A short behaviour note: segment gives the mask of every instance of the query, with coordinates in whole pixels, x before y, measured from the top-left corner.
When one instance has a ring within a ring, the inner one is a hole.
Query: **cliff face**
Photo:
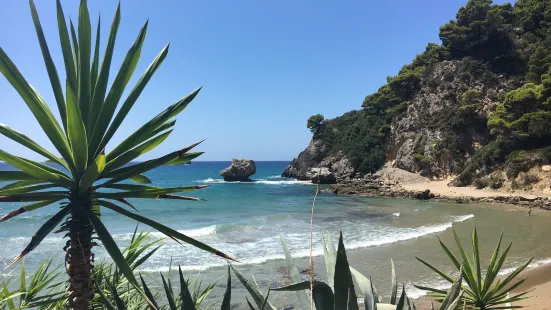
[[[383,147],[386,161],[390,162],[392,166],[431,177],[442,177],[460,172],[465,163],[477,150],[481,145],[485,145],[490,137],[485,124],[488,116],[495,108],[504,93],[518,86],[514,79],[495,74],[485,68],[478,67],[474,71],[469,60],[440,61],[420,78],[420,89],[412,99],[406,102],[408,108],[400,117],[396,117],[390,124],[390,133],[385,139]],[[336,174],[338,181],[365,173],[359,171],[359,162],[353,163],[340,149],[332,153],[329,149],[330,139],[319,137],[312,140],[307,148],[285,169],[282,176],[306,180],[310,179],[311,168],[324,167]],[[470,90],[479,92],[483,99],[479,106],[464,113],[460,113],[463,94]],[[329,121],[326,126],[337,133],[340,129]],[[356,111],[352,113],[367,113],[363,111]]]
[[[376,172],[385,164],[433,178],[442,178],[452,175],[459,175],[452,184],[462,186],[477,183],[481,186],[490,182],[495,188],[504,183],[494,176],[497,181],[486,182],[493,172],[508,166],[514,168],[533,156],[540,158],[539,164],[551,165],[551,2],[538,0],[518,0],[514,3],[493,4],[490,0],[468,0],[453,19],[441,27],[439,33],[441,44],[429,43],[424,51],[416,56],[411,63],[402,67],[398,74],[387,78],[387,83],[365,98],[361,109],[326,121],[321,114],[313,115],[306,124],[315,133],[309,147],[296,158],[285,171],[282,176],[311,179],[312,168],[323,167],[327,174],[335,174],[334,181]],[[524,171],[532,166],[522,164]]]
[[[408,107],[404,116],[392,122],[387,151],[389,160],[393,166],[412,172],[420,172],[422,176],[437,177],[443,177],[460,173],[465,163],[475,154],[477,150],[491,139],[486,123],[488,117],[499,103],[499,98],[512,89],[518,86],[517,79],[495,74],[490,71],[482,72],[472,69],[469,65],[469,60],[454,60],[439,63],[421,79],[421,88],[414,98],[408,102]],[[470,91],[477,94],[481,97],[481,103],[471,109],[464,101],[464,94]]]

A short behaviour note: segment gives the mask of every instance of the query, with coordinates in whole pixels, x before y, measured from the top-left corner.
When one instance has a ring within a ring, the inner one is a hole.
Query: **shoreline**
[[[332,185],[328,188],[324,190],[324,192],[342,195],[351,195],[372,197],[393,198],[406,198],[424,200],[434,200],[457,203],[496,203],[511,204],[531,208],[538,208],[547,210],[551,210],[551,197],[545,194],[520,192],[508,192],[485,189],[477,189],[473,187],[456,187],[448,186],[449,181],[432,181],[419,175],[395,168],[386,167],[374,174],[367,175],[360,179],[348,179]]]

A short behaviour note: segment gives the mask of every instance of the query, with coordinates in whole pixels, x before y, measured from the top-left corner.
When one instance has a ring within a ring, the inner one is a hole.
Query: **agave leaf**
[[[463,296],[463,292],[461,292],[456,298],[456,299],[452,301],[446,309],[447,310],[453,310],[457,309]]]
[[[35,177],[21,171],[0,171],[0,181],[4,182],[5,181],[14,181],[19,180],[32,181],[36,181]]]
[[[494,290],[493,289],[494,294],[498,292],[510,284],[511,281],[517,276],[533,261],[533,257],[526,262],[518,267],[509,275],[498,285],[497,284]]]
[[[166,165],[178,165],[187,163],[200,156],[205,153],[203,152],[191,152],[185,154],[181,157],[177,159],[167,163]]]
[[[194,309],[195,305],[191,295],[188,288],[187,283],[185,280],[180,266],[179,265],[180,286],[180,297],[182,301],[181,310],[190,309]]]
[[[77,68],[77,72],[76,79],[77,85],[79,85],[78,81],[80,77],[79,76],[78,72],[80,63],[79,60],[79,48],[78,39],[76,33],[75,28],[72,22],[72,20],[70,17],[69,22],[70,27],[73,49],[74,56],[75,62],[75,67]],[[73,88],[78,90],[78,87]]]
[[[31,139],[25,135],[3,124],[0,124],[0,134],[1,134],[14,141],[45,157],[63,166],[68,169],[68,167],[64,160],[60,160],[60,159],[43,148]]]
[[[39,162],[37,162],[23,158],[24,157],[16,157],[20,160],[24,162],[40,168],[53,174],[57,176],[61,180],[60,185],[63,187],[69,188],[72,184],[71,178],[61,171],[57,169]]]
[[[20,181],[16,181],[8,184],[0,188],[0,191],[18,188],[31,185],[46,184],[46,182],[39,180],[24,180]]]
[[[105,188],[117,189],[120,190],[133,191],[152,190],[161,189],[161,187],[143,185],[133,184],[122,184],[118,183],[120,184],[110,184],[105,186]]]
[[[454,279],[448,275],[438,269],[425,261],[417,257],[416,258],[416,259],[432,270],[440,276],[449,282],[452,283],[454,282]]]
[[[22,261],[20,273],[20,281],[19,292],[25,295],[27,290],[26,283],[25,265],[24,261]],[[22,304],[23,298],[22,296],[19,303]]]
[[[120,167],[126,164],[144,154],[152,150],[159,145],[169,136],[172,130],[160,135],[152,139],[147,141],[133,149],[129,150],[118,157],[107,163],[106,168],[106,173]]]
[[[23,194],[37,191],[50,188],[56,188],[60,186],[50,183],[48,184],[41,184],[37,185],[25,186],[20,187],[1,190],[0,191],[0,195],[6,195]]]
[[[161,277],[163,282],[163,286],[166,294],[170,309],[173,310],[177,310],[176,304],[174,299],[173,296],[172,290],[167,283],[164,277],[161,272]]]
[[[230,263],[230,266],[233,271],[242,284],[243,284],[253,299],[254,302],[256,303],[257,307],[262,308],[265,299],[261,292],[245,277],[232,265]],[[274,308],[269,302],[268,305],[271,309],[276,310],[275,306]]]
[[[133,73],[140,58],[141,50],[147,30],[148,24],[147,21],[140,31],[134,43],[127,53],[122,65],[113,82],[113,84],[102,106],[97,117],[94,121],[90,144],[91,152],[97,152],[92,154],[96,154],[104,148],[99,149],[99,145],[108,126],[112,119],[119,101],[123,94],[123,92]]]
[[[354,285],[348,262],[341,232],[339,238],[339,242],[336,259],[335,268],[334,285],[335,305],[335,309],[350,310],[358,309],[357,300],[354,290]],[[356,304],[349,305],[348,302],[349,298],[353,298]]]
[[[113,178],[104,183],[104,185],[109,184],[113,184],[143,173],[174,160],[178,159],[185,155],[185,153],[200,143],[199,142],[180,150],[171,153],[159,158],[147,161],[115,170],[108,173],[101,177],[108,177]]]
[[[250,302],[246,296],[246,300],[249,307],[249,309],[253,310],[257,310],[256,309]]]
[[[98,148],[99,149],[103,149],[107,144],[113,136],[120,126],[135,103],[149,81],[155,72],[162,63],[166,57],[168,53],[169,44],[167,44],[159,54],[153,61],[132,90],[116,115],[104,136]]]
[[[99,74],[93,94],[92,99],[92,103],[90,107],[90,111],[88,128],[92,128],[93,124],[96,120],[104,102],[105,96],[107,90],[112,58],[117,34],[120,23],[120,4],[119,2],[111,26],[108,41],[105,50]],[[92,130],[88,130],[88,135],[92,135]],[[94,154],[90,154],[92,157]]]
[[[68,198],[66,192],[62,191],[51,191],[49,192],[43,192],[31,193],[19,194],[4,196],[0,196],[0,202],[28,202],[32,201],[53,200],[59,200],[63,199]]]
[[[442,302],[439,308],[439,310],[445,310],[456,309],[454,308],[449,308],[454,305],[457,307],[457,301],[456,303],[457,298],[462,296],[462,287],[463,273],[463,269],[461,266],[460,271],[458,277],[454,282],[450,290]]]
[[[67,141],[64,136],[63,132],[50,109],[48,107],[44,100],[32,87],[24,78],[17,68],[5,53],[1,47],[0,50],[0,71],[17,91],[25,102],[50,140],[65,160],[71,159],[71,152]]]
[[[460,269],[461,265],[455,256],[445,244],[437,237],[440,245],[444,251],[448,256],[452,262],[458,270]],[[453,282],[453,279],[452,281],[449,282]]]
[[[334,310],[334,295],[332,290],[330,286],[323,282],[318,281],[314,281],[314,286],[312,295],[316,306],[316,309],[321,310]],[[271,289],[277,291],[293,291],[310,290],[310,281],[301,281],[303,282],[295,283],[287,286]]]
[[[99,68],[99,57],[100,49],[99,51],[100,46],[101,30],[101,16],[98,16],[98,19],[96,33],[96,38],[95,43],[94,54],[91,69],[91,85],[90,92],[91,96],[93,95],[97,81]],[[90,106],[90,111],[92,108],[90,104]]]
[[[107,201],[99,200],[98,204],[133,219],[137,221],[145,224],[161,232],[169,237],[188,243],[198,248],[203,250],[214,254],[223,258],[232,260],[237,261],[237,260],[207,245],[202,243],[179,232],[147,218],[134,213],[128,211],[112,203]]]
[[[63,56],[67,79],[73,89],[77,89],[77,79],[74,58],[71,49],[71,45],[69,37],[69,34],[67,30],[66,21],[62,8],[60,1],[56,0],[57,14],[58,27],[61,45],[61,48]],[[65,111],[65,109],[62,110]]]
[[[302,278],[295,264],[283,235],[281,235],[280,240],[285,256],[290,275],[291,279],[294,283],[298,283],[302,281]],[[308,310],[309,306],[309,298],[308,294],[304,291],[297,291],[297,296],[299,303],[300,307],[305,310]]]
[[[85,125],[88,119],[89,109],[91,102],[90,57],[91,59],[91,25],[90,18],[87,6],[87,0],[81,0],[80,3],[78,19],[78,39],[79,43],[78,72],[79,90],[78,97],[83,123]]]
[[[479,294],[479,283],[475,280],[477,279],[474,271],[473,266],[463,246],[462,245],[456,232],[453,229],[454,237],[455,241],[458,247],[460,253],[463,260],[463,269],[465,280],[469,285],[476,297],[480,297]]]
[[[392,258],[391,260],[391,267],[392,273],[391,271],[392,276],[391,277],[392,281],[391,286],[391,293],[390,304],[395,305],[396,305],[397,301],[397,291],[398,289],[397,284],[397,280],[396,275],[395,268]]]
[[[42,168],[28,160],[24,160],[16,156],[14,156],[1,150],[0,151],[0,160],[2,160],[9,165],[10,165],[22,170],[25,174],[29,175],[39,180],[49,181],[56,184],[65,186],[71,183],[70,180],[66,180]]]
[[[515,283],[516,284],[511,285],[502,291],[498,294],[489,299],[490,302],[499,302],[500,304],[504,302],[502,301],[504,298],[508,298],[509,292],[513,291],[514,290],[525,282],[526,278],[526,277]]]
[[[86,131],[84,123],[84,117],[81,113],[81,109],[77,105],[77,98],[74,92],[71,88],[68,81],[66,86],[67,96],[67,103],[66,107],[67,111],[67,135],[71,146],[73,157],[73,162],[76,170],[80,175],[86,168],[88,157],[88,146],[86,136]]]
[[[270,287],[268,287],[268,290],[266,296],[262,305],[260,309],[260,310],[264,310],[268,302],[268,300],[270,292]]]
[[[149,178],[142,174],[138,175],[136,175],[129,178],[132,181],[136,183],[143,184],[151,184],[152,182]]]
[[[330,234],[327,234],[327,242],[323,239],[324,245],[324,258],[326,267],[327,275],[327,282],[329,286],[333,289],[334,285],[334,277],[336,258],[336,250]]]
[[[14,264],[33,250],[40,244],[43,240],[65,217],[68,213],[69,209],[68,207],[64,207],[44,223],[39,229],[32,237],[31,240],[24,250],[9,264],[3,269],[5,270]]]
[[[501,268],[501,266],[497,267],[496,264],[498,261],[499,254],[503,237],[503,232],[502,232],[493,253],[489,263],[487,272],[485,278],[483,287],[482,291],[488,293],[490,287],[493,282],[497,276],[500,268]],[[486,296],[484,294],[483,298]]]
[[[480,264],[480,257],[479,246],[478,235],[476,227],[473,227],[472,237],[472,241],[473,261],[475,262],[476,274],[476,279],[480,290],[481,289],[482,289],[483,282],[482,281],[482,272]],[[483,293],[485,292],[480,292]]]
[[[360,290],[364,296],[364,303],[366,310],[375,310],[377,301],[374,293],[372,288],[372,284],[371,280],[366,277],[358,271],[352,267],[350,267],[350,271],[356,280],[360,289]]]
[[[221,310],[230,310],[231,308],[231,276],[230,267],[228,264],[227,273],[227,278],[226,287],[223,299],[221,306]]]
[[[1,217],[0,218],[0,222],[2,222],[19,215],[23,213],[32,211],[49,205],[59,200],[47,200],[45,201],[41,201],[31,204],[25,206],[12,211],[5,215]]]
[[[147,140],[151,133],[177,115],[187,107],[200,91],[200,88],[199,88],[172,105],[149,121],[132,134],[111,151],[107,156],[107,160],[109,161],[119,156],[127,150],[136,146]]]
[[[398,310],[407,310],[406,303],[407,296],[405,290],[405,286],[403,283],[402,288],[402,292],[400,297],[397,303],[396,308]]]
[[[197,186],[176,187],[172,188],[162,188],[142,189],[129,191],[104,193],[106,192],[97,192],[93,194],[93,197],[112,199],[117,198],[157,198],[162,195],[167,194],[196,190],[201,189],[207,187],[206,185],[201,185]]]
[[[161,309],[158,305],[154,298],[154,297],[143,278],[141,274],[140,273],[140,278],[144,291],[144,292],[150,301],[151,301],[152,305],[148,305],[151,310],[153,310]]]
[[[498,275],[500,270],[504,263],[508,253],[512,245],[512,243],[510,243],[508,247],[503,252],[499,258],[497,263],[493,270],[487,272],[486,281],[492,280],[492,282],[488,284],[491,287],[492,284],[495,279]],[[490,288],[489,288],[484,297],[486,298],[490,295],[496,294],[497,293],[501,283],[502,279],[500,279],[493,288]]]
[[[53,61],[45,38],[40,21],[35,5],[33,0],[30,0],[29,3],[31,11],[31,14],[44,60],[49,78],[54,94],[64,128],[66,128],[66,123],[65,106],[63,94],[60,81],[57,70]]]
[[[88,191],[94,182],[97,178],[103,171],[105,167],[105,154],[100,154],[92,164],[86,170],[83,174],[80,180],[79,189],[79,193],[84,193]]]

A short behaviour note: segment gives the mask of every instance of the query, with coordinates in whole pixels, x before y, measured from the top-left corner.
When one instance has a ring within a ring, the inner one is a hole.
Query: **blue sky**
[[[166,43],[171,42],[168,56],[147,87],[112,143],[111,147],[169,105],[199,86],[204,88],[191,105],[180,115],[174,132],[159,148],[147,154],[144,159],[160,156],[207,137],[199,149],[206,152],[201,160],[229,160],[236,157],[250,158],[256,160],[290,160],[305,148],[312,136],[305,126],[308,116],[319,112],[329,119],[360,107],[365,96],[375,91],[384,83],[387,76],[396,74],[401,66],[410,62],[430,42],[438,42],[438,28],[452,18],[466,0],[398,0],[370,1],[282,0],[274,1],[240,0],[236,1],[122,0],[122,17],[113,62],[117,69],[144,22],[149,18],[149,28],[139,64],[127,89],[131,89],[141,74]],[[42,95],[55,111],[55,103],[32,23],[27,1],[0,0],[3,15],[0,21],[0,44],[27,79]],[[26,134],[45,146],[51,145],[24,103],[6,80],[0,76],[0,121]],[[63,68],[56,23],[55,1],[38,1],[37,5],[50,50],[59,69]],[[94,25],[101,12],[102,24],[101,35],[104,47],[116,5],[116,1],[90,1],[89,7]],[[40,156],[0,136],[0,146],[2,150],[36,159]],[[77,19],[78,0],[64,0],[65,15]]]

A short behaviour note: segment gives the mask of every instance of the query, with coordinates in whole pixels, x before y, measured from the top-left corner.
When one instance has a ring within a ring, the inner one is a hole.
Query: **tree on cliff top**
[[[312,115],[307,121],[307,126],[314,135],[319,132],[322,127],[324,126],[325,120],[324,116],[320,114],[315,114],[317,115]]]

